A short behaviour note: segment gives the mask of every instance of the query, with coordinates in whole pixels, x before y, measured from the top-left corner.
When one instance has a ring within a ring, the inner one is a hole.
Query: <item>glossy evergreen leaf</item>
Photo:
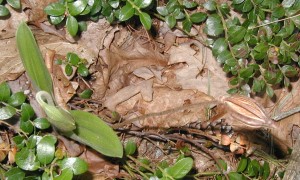
[[[270,174],[270,168],[269,163],[265,161],[263,165],[263,175],[262,175],[264,180],[268,179],[268,178]]]
[[[284,8],[288,8],[292,6],[295,2],[295,0],[284,0],[282,1],[282,5]]]
[[[156,8],[157,12],[161,15],[163,16],[167,16],[168,15],[168,11],[166,7],[164,6],[160,6]]]
[[[249,54],[250,50],[250,49],[245,41],[240,42],[242,43],[237,44],[232,47],[233,55],[234,53],[235,57],[240,58],[247,58]]]
[[[80,98],[87,99],[91,98],[91,97],[93,93],[94,92],[90,89],[87,89],[85,90],[81,93],[79,95]]]
[[[71,36],[75,36],[77,34],[79,26],[78,28],[78,22],[76,18],[70,15],[67,17],[66,26],[68,31]]]
[[[245,13],[246,13],[252,10],[253,9],[253,5],[251,1],[252,0],[245,0],[243,3],[234,5],[234,8]]]
[[[41,137],[40,136],[32,135],[28,138],[27,143],[27,148],[32,149],[36,147],[36,145],[37,141],[41,139]]]
[[[225,38],[218,38],[214,43],[212,47],[212,52],[214,56],[217,56],[224,51],[227,50],[228,46],[227,41],[226,42]]]
[[[282,18],[285,14],[285,9],[281,6],[276,7],[273,11],[272,14],[272,16],[273,16],[277,18]]]
[[[267,85],[266,88],[266,92],[267,94],[271,99],[274,95],[274,91],[271,86]]]
[[[215,36],[214,37],[218,36],[222,34],[224,30],[223,27],[220,17],[216,14],[215,14],[208,16],[208,17],[206,21],[206,25],[205,29],[204,29],[207,34],[211,36]]]
[[[243,175],[236,172],[230,172],[228,175],[229,179],[232,180],[246,180],[245,176],[243,176]]]
[[[2,82],[0,85],[0,101],[3,102],[7,102],[10,97],[11,93],[10,87],[9,86],[7,82]]]
[[[246,170],[248,163],[248,159],[244,157],[242,157],[239,163],[236,171],[239,173],[244,171],[245,170]]]
[[[63,169],[59,175],[54,177],[53,180],[72,180],[73,178],[73,173],[72,169],[68,168],[64,168],[66,169]]]
[[[126,143],[125,148],[125,154],[128,155],[132,155],[136,152],[137,146],[135,142],[131,140],[130,140]]]
[[[233,0],[232,3],[235,4],[240,4],[244,2],[246,0]]]
[[[16,109],[10,106],[6,106],[1,108],[0,109],[0,119],[3,120],[9,119],[15,115],[16,113]]]
[[[8,104],[9,104],[14,107],[16,107],[20,106],[25,102],[26,98],[25,94],[22,92],[19,92],[12,94],[8,100]]]
[[[49,121],[45,118],[36,118],[33,122],[35,127],[39,129],[46,129],[50,127],[50,125]]]
[[[21,8],[21,4],[20,0],[6,0],[6,1],[9,5],[15,9],[20,9]]]
[[[67,53],[66,57],[68,62],[72,65],[74,66],[78,65],[78,64],[80,61],[80,59],[78,55],[74,53],[68,52],[70,53]]]
[[[172,13],[176,20],[179,20],[185,18],[185,14],[182,12],[180,8],[176,8],[178,9],[175,9],[173,13]]]
[[[224,4],[223,2],[220,6],[220,10],[223,15],[228,15],[230,12],[230,8],[226,2]]]
[[[217,61],[222,64],[225,63],[227,62],[225,61],[231,60],[229,61],[233,60],[234,60],[234,59],[231,53],[229,52],[231,51],[226,50],[222,52],[217,56]]]
[[[10,13],[9,11],[5,6],[1,5],[0,6],[0,17],[8,16]]]
[[[298,73],[295,67],[294,67],[290,65],[285,65],[281,67],[282,73],[287,77],[295,77]]]
[[[213,0],[209,0],[203,4],[203,7],[209,11],[215,11],[216,9],[216,2]]]
[[[21,169],[18,167],[13,167],[11,168],[6,172],[5,173],[6,180],[16,180],[16,179],[20,180],[25,178],[25,172]]]
[[[244,79],[248,79],[252,78],[254,74],[254,70],[253,67],[250,66],[250,67],[240,69],[239,71],[240,77]]]
[[[33,132],[34,128],[31,122],[29,121],[20,121],[20,129],[29,134],[31,134]]]
[[[200,23],[204,21],[207,17],[207,14],[202,12],[199,12],[195,13],[190,16],[190,20],[194,23]]]
[[[169,13],[173,13],[176,9],[180,8],[179,4],[177,0],[169,0],[166,6],[167,9]]]
[[[244,37],[247,31],[246,28],[245,28],[242,26],[233,26],[229,28],[228,31],[228,39],[231,44],[235,44],[243,40]]]
[[[46,165],[50,163],[51,163],[54,158],[55,148],[55,144],[57,140],[56,137],[55,137],[51,135],[47,135],[43,137],[42,138],[39,142],[38,142],[36,150],[37,150],[37,157],[39,161],[42,165]]]
[[[222,166],[220,168],[225,171],[227,170],[227,164],[224,160],[220,159],[216,160],[218,161],[218,166]]]
[[[37,159],[35,155],[35,149],[22,148],[21,150],[16,153],[15,157],[16,163],[18,166],[20,168],[24,170],[30,171],[34,171],[40,168],[40,164]]]
[[[83,64],[79,64],[77,71],[79,75],[83,77],[87,77],[89,75],[89,71],[87,67]]]
[[[46,91],[50,94],[52,95],[53,93],[52,85],[52,81],[49,73],[44,62],[43,57],[35,40],[31,31],[27,25],[25,24],[27,23],[22,22],[19,26],[16,35],[17,45],[22,61],[24,67],[29,77],[37,91],[42,90]]]
[[[182,23],[183,27],[183,30],[187,32],[190,32],[192,27],[192,21],[191,23],[190,19],[186,18]]]
[[[128,2],[126,2],[126,5],[121,8],[119,13],[119,17],[118,17],[120,21],[125,21],[131,18],[134,14],[134,9],[130,3]]]
[[[258,92],[262,92],[262,90],[263,90],[265,86],[265,82],[262,80],[254,79],[252,87],[252,91],[255,92],[260,93]]]
[[[109,0],[108,3],[109,3],[111,7],[115,8],[115,9],[119,7],[120,1],[118,0]]]
[[[198,5],[195,1],[183,0],[183,5],[184,7],[189,9],[197,7]]]
[[[145,8],[149,6],[151,4],[152,0],[135,0],[134,3],[137,7],[141,8]]]
[[[54,16],[60,16],[64,15],[66,9],[65,8],[64,4],[63,4],[59,2],[55,2],[57,3],[52,3],[48,5],[44,8],[44,10],[47,15]]]
[[[87,25],[86,21],[82,21],[78,22],[78,27],[80,32],[86,31],[87,29]]]
[[[150,30],[152,23],[151,17],[149,16],[150,15],[144,12],[143,12],[139,14],[139,17],[141,22],[145,28],[146,30]]]
[[[66,135],[71,138],[78,141],[91,147],[97,151],[107,156],[116,157],[122,158],[123,154],[123,148],[121,143],[118,137],[112,129],[108,125],[95,115],[82,111],[74,110],[70,114],[74,117],[77,127],[77,129],[73,131],[74,132]]]
[[[54,25],[58,25],[59,24],[64,20],[65,16],[63,15],[59,16],[49,16],[49,22]]]
[[[64,169],[71,169],[73,171],[74,175],[77,175],[82,174],[88,170],[88,166],[86,162],[83,160],[77,157],[73,157],[71,158],[67,158],[63,159],[60,165],[61,168]]]
[[[73,2],[67,4],[68,8],[68,11],[71,16],[76,16],[82,13],[85,9],[87,5],[88,1],[86,0],[77,0]]]
[[[185,157],[187,158],[183,158],[175,163],[174,165],[165,169],[165,172],[169,175],[175,179],[179,179],[184,177],[189,173],[193,166],[193,159],[189,157]]]
[[[93,16],[100,12],[102,8],[101,3],[103,2],[99,0],[94,0],[94,2],[90,10],[90,15]]]
[[[26,121],[32,118],[35,114],[35,113],[31,105],[26,103],[23,103],[21,106],[21,120]]]
[[[167,16],[166,16],[165,20],[167,24],[170,28],[173,28],[176,24],[176,19],[173,15],[169,15]]]
[[[73,72],[73,69],[71,65],[69,64],[68,63],[65,67],[65,69],[64,69],[67,76],[71,76]]]

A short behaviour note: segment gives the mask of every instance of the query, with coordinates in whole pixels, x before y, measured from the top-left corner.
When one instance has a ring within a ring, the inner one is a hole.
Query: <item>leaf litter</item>
[[[70,78],[63,73],[61,67],[54,67],[52,74],[54,79],[55,95],[59,100],[61,106],[84,109],[94,112],[110,122],[117,122],[152,114],[153,115],[126,125],[129,133],[120,131],[122,139],[127,139],[134,135],[139,143],[138,151],[147,154],[148,158],[158,162],[164,159],[173,160],[177,157],[170,153],[166,153],[170,148],[174,147],[174,143],[179,142],[179,136],[191,143],[205,143],[205,148],[218,147],[211,150],[214,158],[220,158],[236,166],[236,161],[232,159],[233,154],[242,149],[260,148],[268,151],[262,142],[257,142],[257,136],[247,136],[247,132],[236,134],[232,137],[222,135],[217,129],[210,126],[208,130],[199,130],[199,125],[204,123],[220,111],[220,107],[209,103],[227,95],[229,79],[212,55],[211,51],[195,40],[187,39],[182,35],[168,29],[164,31],[165,23],[161,28],[161,35],[157,41],[149,40],[144,35],[142,31],[130,31],[123,27],[111,26],[103,20],[96,23],[92,22],[77,43],[71,43],[66,37],[51,35],[33,27],[33,30],[45,58],[53,62],[55,58],[64,56],[69,52],[73,52],[86,59],[92,75],[91,79],[87,82],[94,92],[91,100],[80,101],[75,97],[77,88],[84,89],[85,84],[78,77]],[[28,21],[28,15],[16,13],[8,21],[1,21],[1,36],[0,46],[2,57],[0,61],[1,66],[0,77],[0,82],[17,79],[24,71],[17,53],[14,35],[17,25],[21,20]],[[119,165],[114,163],[88,148],[78,154],[89,163],[92,176],[100,175],[95,179],[120,177],[127,174],[120,170]],[[256,98],[258,102],[265,104],[269,117],[280,112],[299,106],[299,81],[293,83],[293,88],[291,92],[285,90],[277,91],[278,100],[265,102],[263,98]],[[299,114],[295,114],[278,123],[281,130],[276,132],[277,143],[284,143],[291,148],[299,131]],[[195,167],[202,172],[207,170],[216,169],[216,163],[207,152],[200,151],[196,146],[189,146],[192,155],[195,159]],[[41,4],[34,1],[27,1],[28,5],[31,9],[29,14],[39,14],[38,18],[29,15],[29,20],[40,23],[44,30],[51,27],[44,23],[45,17],[41,10],[43,5],[34,8],[33,4]],[[70,145],[70,140],[66,139],[62,141],[68,152],[79,152],[80,146]],[[198,103],[206,104],[196,108],[176,109]],[[119,115],[119,119],[114,119],[111,115],[115,110]],[[225,147],[220,145],[230,146],[231,153],[224,152]],[[182,38],[184,43],[176,44]],[[144,136],[145,132],[149,133],[149,138]],[[181,129],[185,131],[192,133],[181,133]],[[76,83],[76,88],[70,85]],[[151,135],[156,137],[150,140]],[[174,136],[168,135],[170,131]],[[163,45],[159,39],[163,39]],[[50,53],[52,57],[46,57]],[[67,83],[67,87],[63,82]]]

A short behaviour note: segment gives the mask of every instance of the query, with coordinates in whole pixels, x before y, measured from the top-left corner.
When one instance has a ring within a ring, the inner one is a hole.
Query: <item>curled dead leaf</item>
[[[221,145],[227,146],[231,144],[231,138],[226,134],[222,134],[221,137]]]

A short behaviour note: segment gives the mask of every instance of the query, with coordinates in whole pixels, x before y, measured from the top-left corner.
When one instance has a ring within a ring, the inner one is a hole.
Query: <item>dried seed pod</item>
[[[245,127],[257,129],[264,127],[272,128],[276,128],[274,121],[269,118],[264,110],[264,108],[253,99],[250,98],[245,96],[238,95],[234,95],[234,96],[224,98],[222,101],[225,105],[228,113],[226,113],[230,116],[231,120],[240,122],[241,123],[245,125],[247,126]],[[239,123],[234,122],[233,121],[233,126]]]

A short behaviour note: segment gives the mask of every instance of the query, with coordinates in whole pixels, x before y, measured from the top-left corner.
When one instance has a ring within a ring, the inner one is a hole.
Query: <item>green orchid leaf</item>
[[[32,33],[30,29],[26,24],[27,23],[23,22],[19,25],[16,35],[17,45],[22,62],[25,69],[29,77],[37,91],[42,90],[47,92],[53,96],[52,81],[51,77],[43,60],[43,57],[36,42]]]
[[[75,140],[91,147],[97,151],[107,156],[116,157],[122,158],[123,154],[123,148],[121,143],[118,137],[111,127],[110,127],[98,117],[90,113],[82,111],[76,110],[72,110],[71,115],[73,116],[77,126],[76,130],[71,133],[65,134]]]
[[[57,107],[55,106],[52,98],[49,93],[48,93],[44,91],[39,91],[36,95],[36,99],[45,112],[48,118],[49,122],[59,130],[62,132],[69,132],[75,129],[76,127],[74,119],[71,114],[67,111],[59,107]]]

